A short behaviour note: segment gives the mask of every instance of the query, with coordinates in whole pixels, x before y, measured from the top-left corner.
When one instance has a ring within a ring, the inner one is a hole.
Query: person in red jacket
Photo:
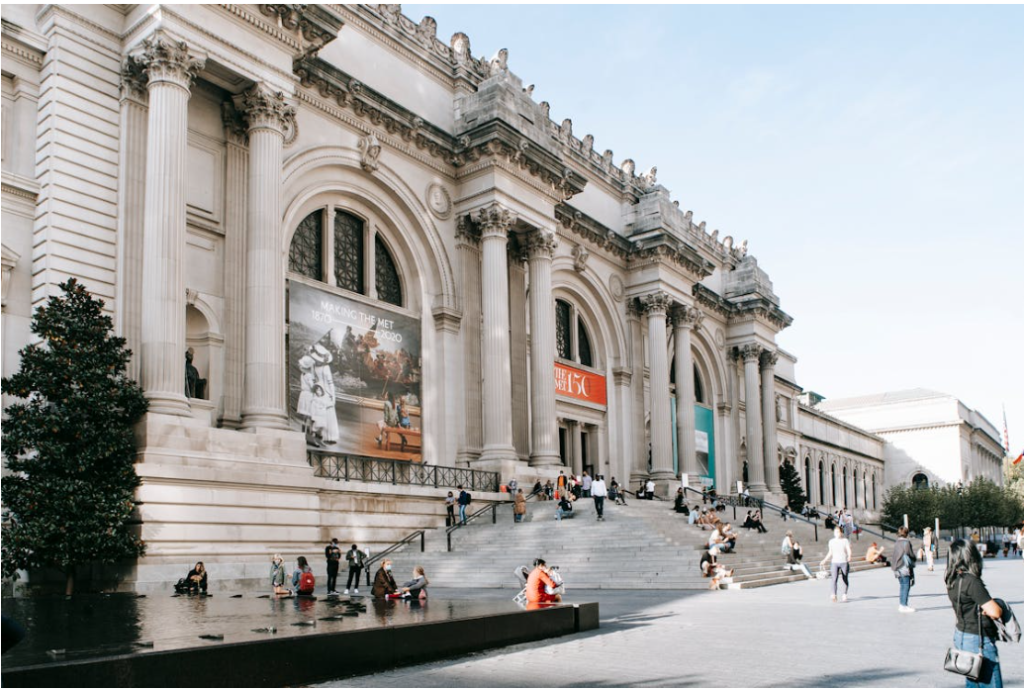
[[[550,569],[543,559],[536,559],[534,568],[528,577],[526,587],[527,601],[531,604],[556,603],[561,601],[561,595],[548,593],[545,588],[555,589],[557,585],[550,575]]]

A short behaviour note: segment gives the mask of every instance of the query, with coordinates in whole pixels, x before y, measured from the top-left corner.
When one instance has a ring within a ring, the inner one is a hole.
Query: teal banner
[[[715,467],[714,417],[711,408],[698,404],[695,407],[695,433],[697,462],[700,476],[710,485],[714,483]],[[677,433],[673,433],[672,438],[673,465],[676,476],[680,474],[678,439]],[[677,429],[677,413],[676,400],[673,396],[671,400],[671,421],[673,429]]]

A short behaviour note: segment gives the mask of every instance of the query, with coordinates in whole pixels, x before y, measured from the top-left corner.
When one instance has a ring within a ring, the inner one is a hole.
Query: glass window
[[[693,373],[694,381],[695,401],[699,403],[706,403],[702,381],[697,369],[696,365],[694,365]]]
[[[929,485],[928,479],[926,475],[922,473],[919,473],[913,476],[912,483],[913,489],[927,489]]]
[[[311,213],[302,220],[294,233],[289,252],[289,270],[319,281],[323,279],[322,269],[323,241],[322,233],[323,213],[320,209]]]
[[[375,281],[378,300],[400,306],[402,305],[402,289],[397,267],[387,247],[378,234],[375,238]]]
[[[569,304],[562,300],[556,300],[556,350],[558,358],[567,359],[572,359],[571,308]]]
[[[579,363],[585,366],[593,366],[590,343],[588,334],[584,325],[582,319],[578,319],[577,325],[578,337],[578,343]]]
[[[356,216],[339,211],[335,214],[334,233],[335,275],[337,286],[364,295],[364,222]]]

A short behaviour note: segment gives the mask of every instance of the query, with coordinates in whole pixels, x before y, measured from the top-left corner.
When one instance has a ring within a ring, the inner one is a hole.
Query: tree
[[[796,512],[800,512],[807,501],[807,498],[802,489],[801,480],[800,476],[795,467],[789,462],[784,462],[780,469],[780,483],[783,491],[787,498],[790,509]]]
[[[146,411],[147,403],[138,384],[126,377],[126,365],[131,356],[123,338],[111,336],[112,320],[102,312],[103,302],[93,297],[74,278],[60,285],[63,294],[52,297],[34,313],[31,330],[41,341],[22,348],[20,371],[2,381],[2,393],[24,400],[8,406],[3,427],[3,452],[10,475],[1,484],[4,518],[2,561],[4,577],[13,577],[19,569],[55,568],[66,576],[66,594],[73,594],[75,566],[90,563],[109,564],[143,555],[145,547],[133,525],[134,491],[140,482],[134,470],[135,442],[133,426]]]
[[[883,522],[891,526],[903,525],[903,515],[907,515],[910,530],[920,533],[924,527],[933,525],[936,516],[945,529],[1004,527],[1017,524],[1024,518],[1024,500],[1008,488],[999,486],[987,479],[978,477],[969,484],[946,485],[940,488],[917,489],[903,485],[891,487],[886,493],[882,505]]]

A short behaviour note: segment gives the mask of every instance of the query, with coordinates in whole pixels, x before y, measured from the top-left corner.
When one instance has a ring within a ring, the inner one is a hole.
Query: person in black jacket
[[[342,555],[337,538],[333,538],[329,544],[325,547],[325,554],[327,570],[327,590],[329,595],[334,594],[339,594],[336,590],[337,581]]]
[[[349,567],[349,574],[344,594],[349,594],[351,589],[357,595],[358,593],[359,578],[367,556],[366,552],[359,549],[356,544],[352,544],[351,549],[344,555]]]
[[[383,560],[379,569],[375,576],[371,592],[374,597],[381,598],[387,598],[397,593],[397,585],[391,572],[392,566],[392,562],[388,559]]]
[[[891,567],[900,583],[899,600],[900,598],[899,613],[912,613],[916,610],[909,606],[909,596],[910,590],[914,583],[914,567],[916,559],[912,545],[908,538],[909,530],[904,525],[897,530],[898,537],[893,549]]]
[[[1003,687],[999,660],[996,644],[998,633],[993,621],[1002,618],[1004,611],[989,593],[981,577],[983,566],[982,558],[974,544],[966,540],[958,539],[950,544],[944,578],[948,596],[956,617],[956,626],[954,632],[954,645],[957,650],[973,653],[980,653],[984,657],[978,681],[966,680],[966,687]]]
[[[199,593],[206,594],[208,581],[207,578],[207,572],[203,562],[197,562],[194,568],[190,570],[186,578],[188,585],[189,593]]]

